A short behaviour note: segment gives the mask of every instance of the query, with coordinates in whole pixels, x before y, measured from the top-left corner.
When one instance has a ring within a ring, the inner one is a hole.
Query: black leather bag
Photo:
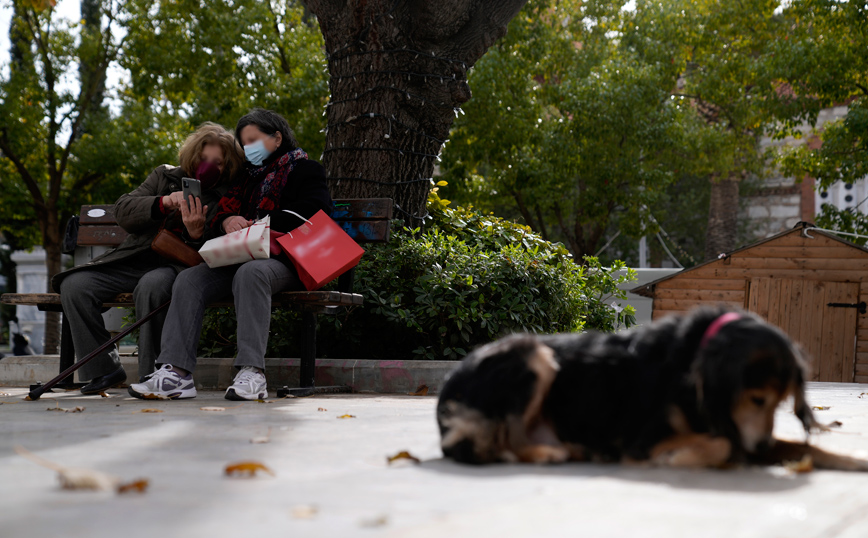
[[[62,243],[62,253],[67,254],[74,254],[76,248],[78,233],[80,226],[80,217],[77,214],[68,220],[64,237]]]

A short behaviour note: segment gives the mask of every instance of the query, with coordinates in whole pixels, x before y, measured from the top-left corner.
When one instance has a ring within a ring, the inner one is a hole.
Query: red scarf
[[[289,176],[297,163],[309,157],[300,147],[285,154],[270,164],[257,167],[248,164],[245,174],[231,186],[227,193],[220,200],[217,214],[212,222],[212,226],[230,216],[238,215],[250,220],[256,220],[259,210],[270,211],[280,208],[280,198]]]

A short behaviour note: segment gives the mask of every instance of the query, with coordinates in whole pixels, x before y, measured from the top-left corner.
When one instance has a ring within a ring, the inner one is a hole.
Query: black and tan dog
[[[809,453],[817,468],[868,471],[868,462],[827,452],[809,445],[773,439],[774,414],[779,405],[792,396],[795,413],[807,432],[820,427],[805,400],[804,387],[806,361],[800,349],[779,330],[751,314],[719,308],[706,308],[617,334],[512,335],[470,353],[450,377],[441,391],[437,411],[443,454],[464,463],[514,462],[611,461],[645,461],[670,466],[703,467],[745,462],[766,463],[799,460]]]

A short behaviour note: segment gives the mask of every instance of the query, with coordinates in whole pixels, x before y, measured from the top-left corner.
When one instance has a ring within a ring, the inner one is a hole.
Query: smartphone
[[[193,196],[198,199],[202,198],[201,197],[201,183],[198,179],[186,178],[182,178],[182,190],[185,201],[189,204],[189,196]]]

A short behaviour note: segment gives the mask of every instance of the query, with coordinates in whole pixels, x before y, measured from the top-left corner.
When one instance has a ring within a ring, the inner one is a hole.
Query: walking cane
[[[171,301],[168,301],[125,329],[92,352],[66,369],[57,376],[45,384],[38,387],[30,391],[27,400],[37,400],[47,391],[77,370],[112,346],[124,337],[154,317],[155,315],[169,307]]]

